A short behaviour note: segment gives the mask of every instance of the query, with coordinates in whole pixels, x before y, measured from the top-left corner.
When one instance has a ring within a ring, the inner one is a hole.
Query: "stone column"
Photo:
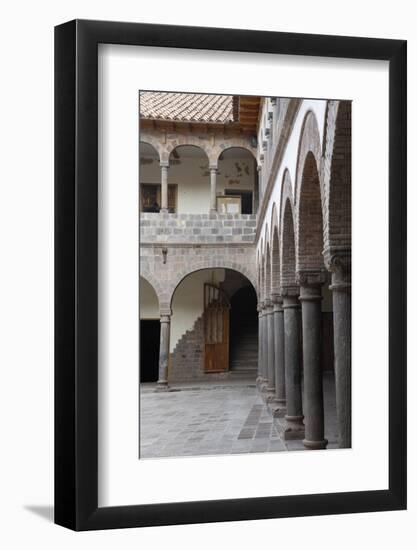
[[[275,360],[274,337],[274,324],[273,305],[270,299],[265,300],[266,312],[266,322],[267,344],[266,352],[267,354],[266,362],[267,366],[267,385],[266,390],[267,394],[266,397],[267,401],[272,401],[275,396]]]
[[[161,313],[160,324],[161,322],[160,337],[159,367],[158,385],[158,389],[166,389],[168,384],[168,366],[169,360],[170,338],[170,320],[171,314]]]
[[[299,292],[298,288],[283,288],[282,294],[283,298],[284,322],[284,335],[285,341],[284,346],[285,368],[286,410],[285,421],[286,419],[286,427],[284,433],[284,439],[288,440],[299,439],[304,439],[305,433],[303,421],[301,379],[301,353],[300,330],[300,304],[298,298]]]
[[[160,162],[161,172],[161,204],[160,213],[168,213],[168,176],[169,162]]]
[[[262,374],[263,380],[262,387],[262,391],[266,391],[267,385],[268,372],[267,363],[268,362],[267,355],[268,351],[267,316],[267,309],[264,301],[262,304],[262,314],[261,335],[262,357]]]
[[[210,167],[210,212],[213,213],[217,212],[216,195],[216,185],[217,167]]]
[[[275,404],[274,415],[284,411],[286,402],[285,395],[285,379],[284,334],[284,315],[282,307],[282,298],[278,295],[272,295],[273,308],[274,328],[274,349],[275,371]]]
[[[263,188],[262,169],[262,164],[258,164],[257,168],[258,176],[258,207],[261,205],[263,196]]]
[[[333,295],[334,352],[335,364],[335,379],[336,401],[338,425],[339,443],[339,448],[351,448],[351,436],[351,254],[349,249],[327,255],[327,264],[332,274],[331,284],[330,288]]]
[[[263,374],[263,348],[262,344],[263,330],[263,303],[259,302],[257,307],[258,315],[258,369],[257,386],[259,387],[265,382]]]
[[[327,279],[324,271],[298,273],[298,280],[300,284],[300,299],[302,306],[302,331],[304,378],[304,412],[305,438],[303,442],[306,449],[325,449],[328,441],[324,438],[324,415],[322,369],[321,360],[321,305],[322,297],[321,288]]]
[[[259,165],[257,165],[257,194],[256,207],[256,211],[253,213],[257,213],[259,209],[261,203],[262,197],[262,167],[259,163]]]

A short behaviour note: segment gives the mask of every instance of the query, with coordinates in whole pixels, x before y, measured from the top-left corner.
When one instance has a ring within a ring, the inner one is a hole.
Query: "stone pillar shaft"
[[[272,303],[268,299],[266,310],[266,320],[267,328],[266,326],[267,336],[267,389],[269,400],[273,399],[275,395],[275,357],[274,334],[274,322],[273,307]]]
[[[258,375],[257,382],[259,383],[263,382],[263,372],[262,363],[263,359],[262,354],[262,318],[263,312],[261,302],[258,305],[258,372],[257,370]]]
[[[170,338],[170,315],[161,315],[160,324],[161,322],[160,337],[159,367],[158,386],[166,387],[168,383],[168,366],[169,360]]]
[[[293,293],[285,293],[283,299],[285,345],[284,343],[285,365],[286,411],[286,428],[284,434],[284,439],[304,439],[304,433],[301,382],[301,353],[300,330],[300,305],[298,299],[298,292],[293,291]]]
[[[217,212],[216,195],[216,191],[217,187],[216,181],[217,177],[217,168],[210,168],[210,211],[213,212]]]
[[[259,203],[259,207],[261,203],[263,198],[263,181],[262,166],[260,163],[257,167],[258,175],[258,189]]]
[[[169,166],[166,164],[161,164],[161,206],[160,211],[163,212],[168,212],[168,170]]]
[[[268,341],[267,318],[267,312],[265,304],[263,308],[262,321],[262,366],[264,382],[267,383],[268,373]]]
[[[324,282],[325,274],[320,274],[315,278],[315,282],[310,282],[312,276],[302,277],[300,284],[300,299],[302,306],[303,362],[304,372],[304,413],[305,435],[304,446],[308,449],[321,449],[326,448],[327,442],[324,437],[324,412],[321,355],[321,286]]]
[[[352,443],[351,440],[351,296],[350,271],[345,271],[337,270],[332,273],[332,283],[330,287],[333,294],[334,347],[336,400],[338,424],[339,442],[339,448],[350,448]]]
[[[275,399],[280,408],[285,408],[285,360],[284,351],[285,347],[284,338],[284,315],[282,307],[282,299],[278,296],[274,301],[273,313],[274,321],[274,342],[275,378]]]

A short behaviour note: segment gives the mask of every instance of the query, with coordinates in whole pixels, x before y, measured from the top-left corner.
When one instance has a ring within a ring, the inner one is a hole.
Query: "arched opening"
[[[329,245],[343,247],[350,249],[351,245],[351,102],[344,101],[339,104],[335,127],[335,133],[330,176],[328,225],[329,223]]]
[[[269,242],[266,247],[265,264],[265,289],[266,297],[267,299],[271,299],[271,259]]]
[[[298,257],[297,266],[299,271],[306,270],[311,271],[324,269],[323,248],[323,224],[322,205],[319,179],[316,161],[312,153],[310,151],[306,157],[303,169],[299,196],[298,217]]]
[[[255,290],[247,279],[240,282],[245,285],[241,287],[231,296],[230,329],[230,370],[235,373],[239,373],[253,380],[256,378],[258,358],[258,327],[257,298]]]
[[[281,248],[281,287],[292,287],[296,286],[295,267],[295,245],[294,226],[292,208],[289,198],[287,199],[283,208]]]
[[[303,170],[301,184],[299,200],[298,237],[298,270],[307,272],[325,271],[323,252],[324,245],[322,203],[319,178],[315,159],[311,152],[307,154]],[[321,305],[321,360],[322,370],[333,371],[334,354],[333,337],[333,319],[332,296],[327,283],[321,287],[322,300]]]
[[[197,146],[184,144],[176,147],[171,151],[169,159],[168,182],[168,212],[198,214],[207,213],[209,208],[210,196],[210,179],[209,162],[206,152],[201,148]]]
[[[141,276],[140,281],[139,293],[140,299],[139,309],[140,317],[140,338],[139,342],[140,354],[140,382],[156,382],[158,379],[159,355],[160,337],[160,326],[159,303],[157,295],[153,287],[145,278]]]
[[[151,144],[140,141],[140,211],[146,213],[152,213],[159,212],[161,203],[160,195],[161,193],[161,173],[159,160],[159,153]]]
[[[247,149],[240,147],[231,147],[221,152],[218,161],[218,172],[216,186],[217,204],[217,208],[220,213],[231,213],[252,214],[256,212],[258,201],[256,160],[252,152]]]
[[[171,304],[172,315],[171,320],[170,361],[168,377],[170,384],[191,380],[207,380],[248,378],[255,382],[257,369],[257,338],[258,330],[257,323],[256,292],[251,283],[242,273],[231,269],[215,268],[195,271],[185,276],[178,285],[173,294]]]
[[[279,281],[280,277],[279,244],[278,233],[278,229],[276,225],[274,225],[272,232],[271,257],[271,294],[277,295],[280,294],[280,286]]]

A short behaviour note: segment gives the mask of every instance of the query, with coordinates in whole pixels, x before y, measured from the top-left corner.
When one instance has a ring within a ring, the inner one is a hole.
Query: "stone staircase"
[[[241,318],[238,329],[231,334],[230,351],[230,373],[233,378],[252,379],[255,381],[257,376],[258,356],[258,328],[256,319],[250,318]]]

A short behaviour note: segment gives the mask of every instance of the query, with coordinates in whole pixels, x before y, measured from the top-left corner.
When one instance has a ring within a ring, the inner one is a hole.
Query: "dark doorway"
[[[250,191],[242,191],[226,189],[224,194],[227,196],[239,196],[241,199],[241,214],[253,214],[253,193]]]
[[[156,382],[158,379],[159,353],[160,341],[160,320],[140,320],[140,382]]]
[[[257,374],[258,352],[258,324],[257,301],[256,293],[250,284],[241,288],[234,293],[231,299],[230,322],[230,369],[245,374],[249,377],[255,379]]]

